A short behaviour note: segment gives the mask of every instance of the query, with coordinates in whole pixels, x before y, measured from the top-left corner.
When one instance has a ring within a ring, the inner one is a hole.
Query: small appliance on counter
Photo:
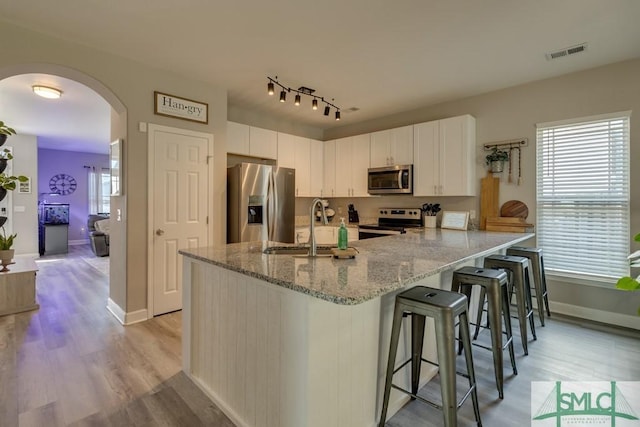
[[[353,204],[349,204],[348,207],[348,219],[349,223],[359,223],[359,217],[357,209],[356,211]]]

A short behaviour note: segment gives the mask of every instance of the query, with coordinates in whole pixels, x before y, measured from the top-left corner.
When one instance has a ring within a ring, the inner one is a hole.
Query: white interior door
[[[210,169],[208,162],[210,152],[213,146],[213,135],[155,125],[148,125],[150,158],[153,163],[150,167],[150,205],[151,209],[149,217],[151,246],[149,277],[149,308],[154,316],[181,309],[182,305],[182,263],[178,253],[178,249],[208,246],[208,203]]]

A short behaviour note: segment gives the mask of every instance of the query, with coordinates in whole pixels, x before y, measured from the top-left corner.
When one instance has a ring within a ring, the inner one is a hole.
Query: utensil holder
[[[437,216],[429,216],[425,215],[423,219],[424,228],[436,228],[437,221],[436,223]]]

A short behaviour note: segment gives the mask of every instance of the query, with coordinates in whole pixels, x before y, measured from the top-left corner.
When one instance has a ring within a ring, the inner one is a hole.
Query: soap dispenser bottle
[[[348,246],[348,233],[344,220],[344,218],[341,218],[341,223],[338,232],[338,249],[342,250],[346,250]]]

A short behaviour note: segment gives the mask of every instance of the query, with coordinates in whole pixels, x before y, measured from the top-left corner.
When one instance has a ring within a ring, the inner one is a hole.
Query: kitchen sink
[[[264,254],[273,255],[308,255],[309,249],[308,247],[292,246],[275,246],[266,248],[263,252]],[[317,246],[317,255],[330,255],[332,254],[331,250],[336,246]]]

